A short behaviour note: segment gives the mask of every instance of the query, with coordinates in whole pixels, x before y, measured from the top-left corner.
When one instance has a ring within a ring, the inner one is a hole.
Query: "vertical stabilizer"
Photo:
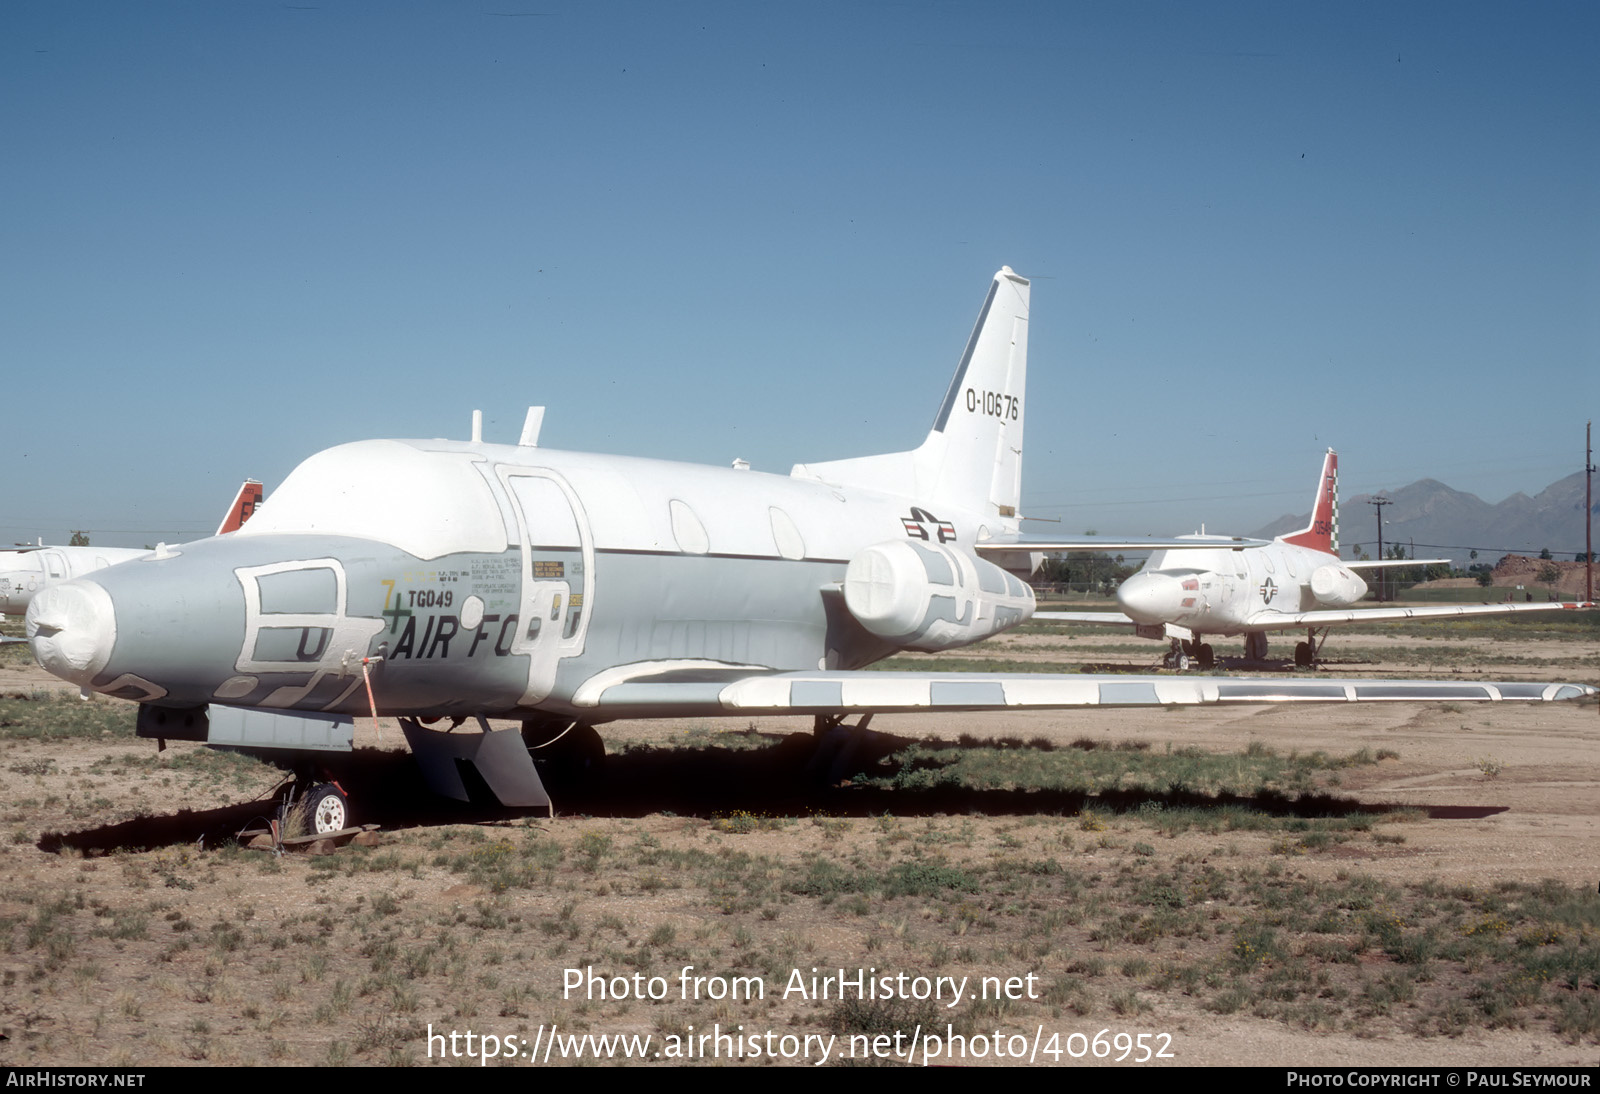
[[[1338,554],[1338,517],[1337,454],[1331,447],[1326,454],[1310,523],[1308,527],[1294,534],[1282,537],[1286,542],[1336,555]]]
[[[263,497],[263,488],[259,481],[247,479],[241,486],[239,491],[215,534],[220,536],[235,531],[250,519]]]
[[[1016,518],[1020,497],[1030,283],[1005,266],[994,277],[983,306],[926,440],[914,451],[795,466],[792,475],[902,495],[936,505],[1005,518]]]

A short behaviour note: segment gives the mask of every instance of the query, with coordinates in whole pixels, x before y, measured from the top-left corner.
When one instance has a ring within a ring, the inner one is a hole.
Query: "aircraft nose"
[[[1173,621],[1179,613],[1183,591],[1178,580],[1168,575],[1159,573],[1138,573],[1124,581],[1117,591],[1117,600],[1120,608],[1128,617],[1140,623],[1152,624]]]
[[[96,582],[85,580],[76,580],[45,588],[35,595],[26,615],[26,630],[35,657],[46,670],[81,687],[87,687],[109,662],[116,636],[115,611],[109,593]]]

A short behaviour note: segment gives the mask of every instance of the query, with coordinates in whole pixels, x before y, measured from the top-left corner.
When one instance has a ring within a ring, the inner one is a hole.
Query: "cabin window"
[[[703,555],[709,553],[709,538],[703,524],[693,510],[683,501],[674,499],[669,502],[672,530],[678,547],[683,553]]]
[[[337,579],[333,570],[326,567],[307,567],[300,569],[262,574],[256,578],[260,599],[260,611],[264,614],[331,614],[337,612]]]
[[[775,546],[781,558],[793,560],[803,559],[805,555],[805,545],[800,532],[794,522],[785,511],[776,507],[770,507],[769,512],[771,529]]]

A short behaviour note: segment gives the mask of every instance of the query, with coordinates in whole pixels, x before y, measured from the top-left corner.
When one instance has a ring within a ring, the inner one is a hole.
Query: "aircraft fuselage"
[[[924,554],[960,552],[952,566],[947,646],[977,640],[1028,617],[1033,595],[1017,578],[968,556],[977,537],[1016,527],[968,512],[918,509],[913,500],[792,476],[535,448],[442,441],[364,441],[328,450],[305,461],[238,534],[181,546],[62,587],[35,607],[35,651],[47,668],[95,691],[162,706],[224,705],[352,714],[368,711],[362,661],[371,657],[374,700],[386,714],[522,716],[540,712],[600,721],[636,712],[626,703],[596,707],[599,691],[645,671],[707,681],[710,696],[725,676],[768,670],[856,669],[900,648],[865,629],[846,607],[840,589],[849,562],[876,543],[911,543]],[[960,593],[979,573],[1012,607],[1005,619],[980,628],[977,609]],[[648,711],[648,685],[640,685],[636,709]]]
[[[1345,607],[1358,602],[1367,592],[1366,582],[1329,553],[1279,540],[1263,547],[1238,550],[1156,552],[1141,571],[1125,581],[1118,591],[1118,605],[1129,618],[1144,625],[1173,624],[1198,634],[1231,635],[1293,627],[1289,615],[1321,608]]]
[[[36,593],[48,585],[73,579],[122,562],[141,557],[150,552],[138,549],[85,547],[52,547],[0,551],[0,614],[23,616]]]

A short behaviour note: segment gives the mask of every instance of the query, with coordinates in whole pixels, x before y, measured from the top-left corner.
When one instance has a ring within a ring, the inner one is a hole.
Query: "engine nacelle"
[[[1364,580],[1342,565],[1329,564],[1318,567],[1312,574],[1310,585],[1313,596],[1321,603],[1333,606],[1349,606],[1357,603],[1366,595],[1368,588]]]
[[[905,650],[938,651],[967,645],[1020,624],[1032,615],[1036,605],[1031,587],[997,566],[956,547],[895,540],[868,547],[850,561],[843,584],[846,605],[853,616],[872,634]]]

